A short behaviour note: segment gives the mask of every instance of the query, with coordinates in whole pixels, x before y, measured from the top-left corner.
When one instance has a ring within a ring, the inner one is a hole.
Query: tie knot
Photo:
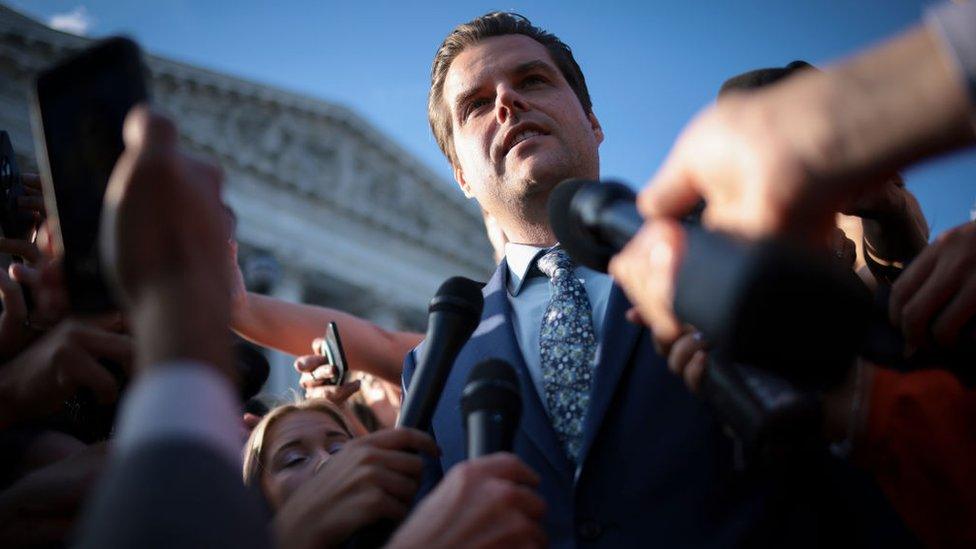
[[[539,269],[551,279],[556,277],[560,271],[564,271],[568,274],[574,270],[575,264],[566,252],[560,248],[556,248],[548,251],[537,260],[537,265]]]

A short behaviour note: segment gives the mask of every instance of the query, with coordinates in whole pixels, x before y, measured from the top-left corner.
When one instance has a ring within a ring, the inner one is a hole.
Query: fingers
[[[707,353],[703,350],[698,350],[693,355],[684,369],[683,374],[683,378],[687,387],[694,393],[698,393],[707,362]]]
[[[119,387],[114,377],[92,357],[83,353],[78,353],[66,364],[59,369],[56,378],[56,383],[64,390],[64,394],[72,395],[82,388],[86,388],[90,390],[98,403],[103,404],[108,404],[113,402],[117,399]]]
[[[376,466],[371,466],[370,472],[367,481],[379,487],[385,492],[400,501],[407,504],[411,503],[419,487],[419,480],[420,472],[407,476],[386,467],[384,463]]]
[[[368,444],[377,448],[395,450],[413,450],[423,452],[433,456],[441,455],[439,449],[431,436],[419,430],[406,428],[399,428],[395,429],[385,429],[360,438],[355,441],[356,444]]]
[[[684,375],[684,371],[695,354],[700,350],[704,349],[706,344],[700,333],[695,330],[680,337],[673,345],[668,356],[668,367],[675,375]]]
[[[245,412],[242,417],[242,422],[246,429],[249,431],[255,428],[261,421],[262,417],[255,414],[249,412]]]
[[[81,345],[98,357],[108,359],[121,364],[130,364],[132,357],[132,341],[130,336],[110,332],[81,324],[78,328],[82,337],[78,340]]]
[[[145,104],[139,104],[132,108],[126,117],[123,128],[123,138],[127,148],[140,149],[150,149],[154,148],[171,149],[176,147],[178,135],[175,125],[167,118],[153,111]]]
[[[647,324],[643,319],[640,314],[636,307],[632,307],[625,312],[625,318],[630,322],[634,324],[642,326],[646,326]]]
[[[30,173],[24,173],[21,177],[22,182],[26,190],[36,192],[42,192],[42,184],[39,175]]]
[[[922,285],[906,303],[901,312],[901,328],[907,344],[912,347],[920,347],[927,343],[929,336],[929,329],[936,314],[952,297],[956,290],[958,283],[942,264],[938,264]]]
[[[313,351],[316,355],[325,356],[325,339],[320,337],[313,339],[312,346]]]
[[[690,212],[702,198],[701,194],[696,188],[688,165],[681,151],[680,142],[669,154],[662,166],[646,187],[638,196],[637,205],[641,213],[647,218],[678,218]]]
[[[0,253],[4,253],[16,256],[21,257],[26,261],[30,263],[36,263],[40,258],[40,253],[36,245],[25,240],[6,238],[0,238]]]
[[[540,479],[538,475],[513,454],[501,452],[468,461],[469,467],[474,467],[479,475],[489,476],[508,480],[515,483],[533,487],[538,486]]]
[[[901,328],[902,318],[904,307],[925,281],[935,267],[939,256],[937,247],[933,245],[925,248],[905,270],[893,284],[889,300],[889,318],[893,326]]]
[[[954,345],[957,341],[963,328],[971,319],[976,318],[976,274],[968,276],[959,291],[951,299],[948,304],[938,315],[931,327],[932,334],[939,345],[946,346]]]
[[[34,195],[25,195],[17,198],[17,205],[19,209],[44,213],[44,206],[43,197]]]
[[[648,322],[657,343],[665,349],[681,335],[683,327],[673,313],[673,302],[675,290],[675,280],[684,251],[685,241],[684,233],[678,224],[669,220],[648,222],[618,255],[613,258],[609,266],[609,272],[621,285],[644,321]]]
[[[22,324],[27,318],[27,310],[23,293],[22,288],[4,272],[0,269],[0,296],[3,302],[3,310],[4,320],[8,319],[18,324]]]
[[[323,356],[315,355],[306,355],[297,358],[294,363],[295,370],[301,373],[312,372],[321,366],[329,364],[328,358]],[[316,370],[316,377],[318,377],[319,372]],[[328,368],[331,370],[331,366]]]
[[[353,394],[359,391],[361,384],[361,380],[355,380],[355,381],[341,385],[335,389],[335,390],[328,394],[326,398],[335,404],[340,405],[346,402]]]

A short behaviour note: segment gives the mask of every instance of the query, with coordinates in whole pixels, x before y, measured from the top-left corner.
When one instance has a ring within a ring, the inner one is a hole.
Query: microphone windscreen
[[[582,193],[601,186],[601,182],[579,179],[571,179],[560,183],[551,193],[548,202],[548,212],[550,225],[560,245],[573,259],[576,263],[601,272],[606,272],[608,263],[618,250],[612,246],[598,238],[580,216],[578,196]]]
[[[464,388],[461,399],[462,411],[465,415],[478,410],[492,410],[517,418],[521,411],[521,401],[518,377],[512,366],[503,360],[491,358],[479,363],[471,370]]]
[[[235,365],[240,383],[242,401],[246,401],[257,394],[261,389],[269,377],[270,369],[268,360],[256,346],[242,340],[234,342],[234,353]]]
[[[469,317],[475,322],[480,319],[484,303],[484,298],[482,292],[483,284],[464,277],[457,276],[448,279],[439,287],[429,306],[429,312],[449,312]]]

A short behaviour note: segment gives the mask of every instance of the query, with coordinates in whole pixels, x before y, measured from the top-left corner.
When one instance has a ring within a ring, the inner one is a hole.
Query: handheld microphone
[[[725,361],[749,364],[775,371],[802,386],[824,388],[840,382],[863,343],[870,311],[870,294],[852,271],[818,260],[786,243],[770,240],[748,244],[686,223],[686,250],[677,275],[674,303],[675,315],[699,329]],[[564,249],[580,264],[605,272],[610,259],[629,241],[644,222],[635,205],[635,192],[622,183],[573,180],[558,185],[548,201],[551,226]]]
[[[499,359],[489,359],[477,364],[469,375],[461,397],[461,406],[467,438],[468,458],[471,459],[502,451],[507,452],[512,451],[515,432],[519,423],[521,412],[521,398],[518,379],[514,369],[506,362]]]
[[[397,426],[425,430],[438,403],[445,383],[458,353],[479,324],[484,302],[481,283],[462,277],[452,277],[442,284],[430,303],[427,332],[412,380],[405,394]]]

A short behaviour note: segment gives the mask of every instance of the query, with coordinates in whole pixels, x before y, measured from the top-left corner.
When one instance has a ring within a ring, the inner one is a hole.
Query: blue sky
[[[430,62],[438,43],[453,26],[490,10],[516,10],[570,43],[586,75],[597,114],[608,136],[601,149],[603,175],[641,186],[661,162],[677,134],[693,114],[712,99],[725,78],[753,68],[784,65],[797,58],[824,65],[918,22],[929,2],[894,0],[655,2],[594,2],[550,1],[526,2],[360,2],[172,0],[165,2],[94,0],[4,0],[15,8],[46,21],[68,13],[60,22],[95,37],[126,32],[154,53],[296,91],[350,107],[399,142],[447,180],[452,176],[427,127],[425,108]],[[907,175],[910,188],[916,192],[935,234],[967,220],[976,202],[976,153],[969,151],[913,168]]]

